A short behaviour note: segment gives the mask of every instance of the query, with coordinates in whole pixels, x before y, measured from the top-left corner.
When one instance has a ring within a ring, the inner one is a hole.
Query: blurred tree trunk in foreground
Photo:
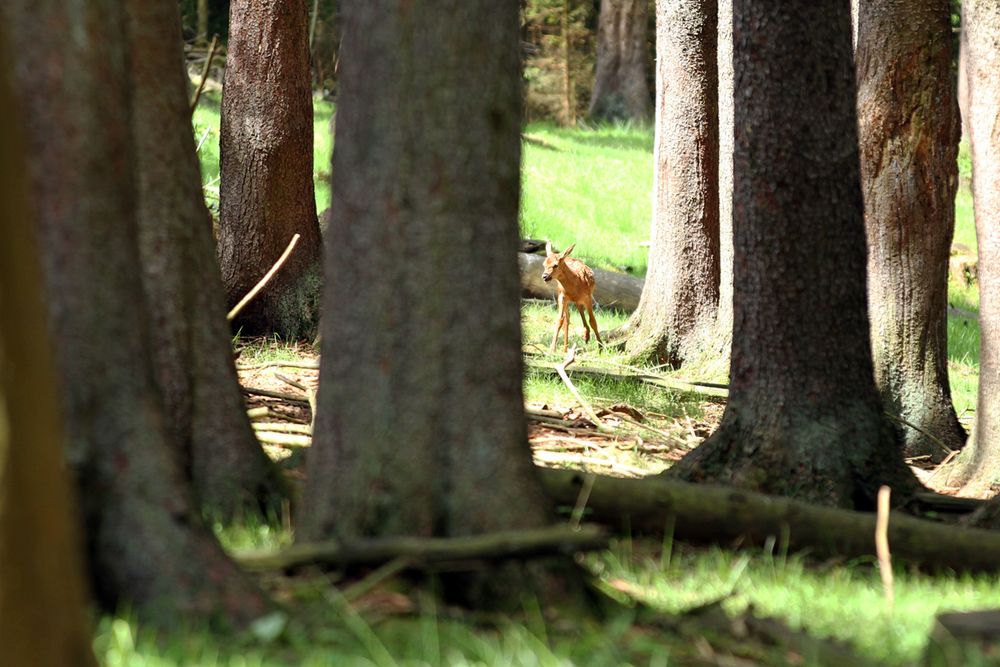
[[[961,449],[967,439],[952,404],[948,374],[947,327],[948,262],[954,226],[959,120],[953,78],[949,0],[871,0],[859,3],[856,55],[860,154],[868,244],[868,290],[875,377],[885,408],[931,434],[952,449]],[[908,428],[904,432],[904,456],[928,455],[942,461],[947,452],[923,432]]]
[[[523,414],[517,265],[520,129],[517,4],[485,0],[358,0],[342,5],[345,39],[332,185],[334,195],[326,246],[327,276],[324,319],[321,385],[315,434],[297,535],[306,540],[394,535],[458,536],[544,525],[553,518],[532,464]],[[563,581],[574,570],[563,561],[559,580],[514,562],[445,578],[445,595],[473,605],[510,608],[533,583]]]
[[[23,146],[17,136],[17,124],[12,112],[6,34],[0,35],[0,188],[5,208],[3,241],[0,245],[0,664],[51,667],[95,665],[85,608],[82,555],[69,481],[63,461],[59,410],[55,387],[38,255],[29,210]]]
[[[657,58],[656,133],[654,161],[654,200],[649,269],[639,306],[625,329],[627,355],[660,364],[678,366],[699,342],[705,341],[717,314],[719,289],[718,71],[716,61],[717,29],[717,5],[715,0],[657,0]]]
[[[996,40],[1000,32],[1000,5],[984,0],[966,0],[963,4],[963,38],[966,42],[969,104],[967,115],[973,169],[972,182],[979,260],[981,345],[980,350],[980,378],[975,426],[968,446],[961,456],[950,481],[965,484],[967,493],[979,495],[1000,485],[1000,188],[1000,137],[996,130],[1000,109],[1000,48]],[[992,525],[1000,525],[1000,501],[994,500],[987,511]]]
[[[127,20],[122,1],[110,0],[66,4],[57,0],[10,0],[0,10],[15,36],[16,89],[24,106],[31,190],[37,208],[40,245],[50,304],[50,316],[68,445],[67,457],[77,479],[84,518],[84,532],[94,592],[107,610],[128,604],[144,619],[165,625],[222,620],[242,625],[266,612],[270,603],[228,558],[201,519],[200,511],[177,465],[153,376],[137,239],[134,153],[127,67]]]
[[[233,0],[230,9],[230,24],[220,132],[220,207],[219,256],[228,305],[235,305],[271,267],[297,232],[302,236],[294,252],[264,290],[233,322],[245,334],[277,334],[289,338],[311,337],[317,327],[321,271],[321,239],[316,210],[313,177],[313,117],[307,7],[305,0]]]
[[[133,135],[136,146],[137,219],[156,380],[163,400],[166,426],[182,450],[182,467],[188,471],[200,502],[215,515],[231,516],[246,508],[254,511],[279,495],[280,476],[255,439],[246,415],[244,398],[238,386],[224,308],[224,299],[211,231],[211,219],[205,207],[183,73],[179,14],[176,4],[154,0],[128,0]]]
[[[734,204],[734,321],[730,397],[719,430],[668,473],[693,481],[709,481],[843,507],[871,507],[879,484],[889,484],[903,495],[919,486],[901,459],[898,432],[884,416],[874,383],[866,303],[865,238],[857,145],[850,5],[797,0],[780,5],[762,0],[733,0],[735,99],[754,98],[754,105],[735,105]]]
[[[598,36],[595,78],[588,115],[592,121],[628,121],[646,123],[652,120],[653,111],[646,73],[646,52],[648,0],[601,0],[598,22]]]

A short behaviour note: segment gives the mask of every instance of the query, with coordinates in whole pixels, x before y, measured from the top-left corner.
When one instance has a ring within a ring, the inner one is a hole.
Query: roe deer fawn
[[[542,280],[548,282],[554,278],[557,282],[557,290],[559,317],[550,349],[554,352],[561,328],[565,330],[564,343],[564,351],[568,349],[569,327],[569,303],[576,304],[584,326],[584,340],[589,341],[591,327],[598,341],[602,343],[593,309],[593,292],[596,284],[593,271],[582,261],[568,256],[575,246],[574,243],[560,253],[553,253],[551,243],[547,241]],[[589,326],[584,312],[585,308],[589,317]]]

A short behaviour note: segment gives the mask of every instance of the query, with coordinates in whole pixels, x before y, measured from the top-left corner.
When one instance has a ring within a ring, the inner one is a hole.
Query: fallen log
[[[483,535],[443,538],[399,537],[356,540],[348,542],[333,541],[295,544],[282,550],[250,551],[234,554],[234,558],[244,569],[260,571],[289,570],[306,565],[315,564],[338,568],[386,563],[402,558],[408,560],[414,568],[433,563],[478,560],[490,560],[558,555],[571,555],[578,552],[605,549],[609,542],[608,532],[601,526],[586,525],[575,530],[566,524],[538,529],[503,531]]]
[[[931,633],[922,664],[944,667],[977,664],[995,664],[1000,654],[1000,610],[992,609],[961,613],[944,613],[938,615]]]
[[[678,540],[700,543],[758,545],[777,542],[782,549],[810,552],[822,557],[875,557],[875,514],[826,507],[720,486],[695,484],[655,477],[628,479],[597,476],[588,499],[588,520],[609,525],[615,530],[661,535],[670,529]],[[949,569],[964,572],[1000,572],[1000,532],[961,527],[919,519],[893,512],[890,516],[888,535],[894,557],[931,570]],[[574,506],[587,474],[574,471],[539,469],[540,477],[549,495],[560,505]]]
[[[599,306],[630,312],[637,308],[644,280],[627,275],[593,268],[596,282],[594,298]],[[521,281],[522,295],[533,298],[554,299],[556,292],[555,282],[545,283],[541,278],[544,257],[540,255],[518,253]]]

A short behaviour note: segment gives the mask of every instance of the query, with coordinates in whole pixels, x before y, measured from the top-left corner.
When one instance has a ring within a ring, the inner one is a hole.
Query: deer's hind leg
[[[577,302],[576,306],[581,318],[584,328],[584,341],[589,343],[590,335],[590,328],[587,321],[585,313],[585,308],[583,304]],[[596,334],[596,328],[595,331]]]
[[[603,342],[600,336],[596,319],[592,305],[592,300],[588,299],[586,303],[586,307],[589,317],[591,328],[592,328],[598,342],[603,344]],[[582,306],[581,308],[581,318],[582,316]]]

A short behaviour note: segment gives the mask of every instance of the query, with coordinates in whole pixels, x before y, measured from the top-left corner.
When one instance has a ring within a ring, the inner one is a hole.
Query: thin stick
[[[586,476],[570,518],[570,524],[573,529],[579,529],[584,512],[596,479],[595,475],[591,473]]]
[[[257,370],[275,367],[280,368],[293,368],[319,370],[319,361],[271,361],[255,364],[241,365],[237,365],[237,371]]]
[[[218,33],[213,37],[206,60],[204,65],[199,84],[194,94],[190,103],[190,108],[192,112],[196,109],[198,103],[206,84],[210,68],[218,47]]]
[[[289,447],[309,447],[312,443],[312,439],[310,436],[295,434],[271,432],[269,431],[254,431],[258,442]]]
[[[879,489],[877,497],[877,510],[875,536],[876,552],[882,581],[888,609],[892,609],[894,600],[893,591],[893,576],[889,546],[888,536],[890,487],[882,485]]]
[[[308,425],[283,422],[255,422],[251,424],[254,431],[281,433],[288,433],[304,435],[312,435],[311,429]]]
[[[946,455],[950,455],[956,453],[941,440],[924,429],[914,424],[903,418],[888,412],[884,412],[883,415],[898,423],[906,426],[924,435],[942,449]]]
[[[280,373],[275,373],[275,377],[279,380],[287,384],[308,394],[309,389],[301,383]]]
[[[601,420],[588,402],[584,400],[566,373],[566,368],[575,361],[576,344],[568,351],[567,355],[563,362],[555,367],[560,377],[580,404],[599,430],[605,430],[606,428]]]
[[[306,404],[310,403],[307,398],[284,393],[267,390],[259,388],[248,387],[243,387],[241,388],[245,393],[283,400],[291,402]]]
[[[296,233],[293,237],[283,253],[271,268],[264,276],[243,298],[227,315],[227,320],[232,321],[238,314],[263,288],[270,280],[287,259],[298,242],[300,235]]]

